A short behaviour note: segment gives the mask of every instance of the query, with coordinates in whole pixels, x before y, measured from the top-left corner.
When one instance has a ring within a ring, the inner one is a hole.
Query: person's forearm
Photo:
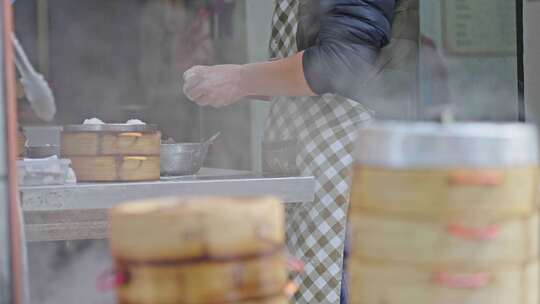
[[[316,95],[310,88],[305,78],[303,68],[302,59],[303,53],[298,53],[290,57],[273,61],[258,63],[247,64],[242,67],[242,86],[246,95],[251,96],[312,96]]]

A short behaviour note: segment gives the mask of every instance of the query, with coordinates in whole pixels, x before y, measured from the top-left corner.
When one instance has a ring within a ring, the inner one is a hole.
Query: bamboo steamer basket
[[[248,299],[260,299],[273,298],[283,294],[283,290],[287,280],[287,274],[284,267],[286,263],[283,251],[266,257],[262,257],[243,259],[228,258],[220,261],[202,260],[196,262],[188,260],[184,263],[168,263],[150,262],[146,264],[130,264],[117,260],[116,269],[129,279],[117,289],[117,293],[122,302],[133,303],[234,303]]]
[[[62,155],[71,156],[88,156],[119,155],[154,156],[160,154],[161,135],[156,126],[152,125],[121,125],[109,124],[107,125],[73,125],[65,126],[61,136],[61,151]]]
[[[94,157],[88,156],[71,156],[72,167],[76,174],[78,181],[85,182],[102,182],[125,181],[151,181],[160,179],[160,160],[159,156],[98,156]]]
[[[283,208],[279,201],[271,198],[202,198],[198,199],[160,199],[124,204],[110,211],[110,227],[111,247],[113,254],[129,260],[144,261],[151,259],[165,260],[170,259],[185,259],[205,256],[211,258],[229,256],[257,254],[271,251],[284,245]]]
[[[61,153],[65,155],[90,156],[103,155],[122,155],[126,154],[147,155],[157,155],[160,151],[160,145],[161,135],[159,132],[146,134],[135,132],[111,133],[98,133],[82,132],[80,133],[75,132],[71,133],[62,133],[61,140],[62,144]]]
[[[536,259],[539,253],[539,226],[537,213],[530,216],[499,221],[478,221],[474,223],[454,221],[415,220],[370,214],[355,214],[350,217],[351,229],[351,240],[355,258],[404,262],[428,265],[442,265],[446,267],[486,267],[516,264]]]
[[[537,210],[538,160],[537,133],[535,127],[518,124],[477,124],[473,123],[444,125],[427,123],[384,123],[363,127],[359,133],[355,155],[356,163],[351,191],[351,213],[368,212],[377,212],[385,214],[405,214],[422,218],[439,218],[450,219],[456,217],[463,220],[463,217],[499,219],[514,216],[525,216]]]
[[[503,169],[472,169],[468,168],[446,169],[393,169],[370,167],[359,165],[355,167],[352,196],[355,200],[352,206],[352,213],[367,211],[400,214],[406,213],[410,216],[425,217],[441,217],[448,218],[464,216],[484,218],[488,216],[495,219],[511,216],[521,216],[529,214],[538,208],[536,198],[538,179],[537,168],[532,164],[528,167],[519,167]]]
[[[170,199],[150,200],[124,204],[113,209],[110,213],[110,245],[117,271],[126,274],[128,280],[118,288],[117,295],[121,303],[252,303],[280,303],[287,280],[284,252],[284,217],[282,204],[277,200],[269,198],[200,198],[196,199]]]
[[[537,263],[525,263],[511,267],[503,268],[492,267],[487,269],[470,269],[464,270],[435,267],[421,267],[403,264],[372,263],[363,261],[351,260],[351,284],[350,295],[352,304],[417,304],[421,303],[438,304],[456,303],[469,304],[487,303],[492,304],[538,304],[538,276],[539,270]]]
[[[70,159],[78,181],[87,182],[107,182],[122,181],[127,182],[160,180],[160,143],[161,135],[156,125],[140,125],[110,124],[96,125],[90,124],[88,125],[69,125],[64,127],[61,136],[61,153],[63,157]]]

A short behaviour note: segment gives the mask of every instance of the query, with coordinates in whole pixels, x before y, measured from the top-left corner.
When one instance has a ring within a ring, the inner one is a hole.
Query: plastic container
[[[17,161],[18,177],[19,186],[33,186],[56,185],[62,185],[66,183],[68,178],[71,162],[69,159],[34,159],[30,160],[26,159],[26,160]]]

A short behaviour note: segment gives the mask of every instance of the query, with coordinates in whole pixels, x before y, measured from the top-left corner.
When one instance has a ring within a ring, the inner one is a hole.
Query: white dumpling
[[[131,119],[126,122],[127,125],[145,125],[146,123],[138,119]]]
[[[92,119],[88,119],[84,120],[83,124],[86,125],[90,124],[95,125],[101,125],[106,124],[103,121],[97,118],[90,118]]]

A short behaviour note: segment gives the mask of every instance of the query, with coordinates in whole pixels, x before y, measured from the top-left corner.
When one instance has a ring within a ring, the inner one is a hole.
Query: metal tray
[[[133,132],[150,133],[158,131],[158,126],[154,124],[139,125],[117,124],[79,124],[77,125],[67,125],[63,127],[63,132]]]

